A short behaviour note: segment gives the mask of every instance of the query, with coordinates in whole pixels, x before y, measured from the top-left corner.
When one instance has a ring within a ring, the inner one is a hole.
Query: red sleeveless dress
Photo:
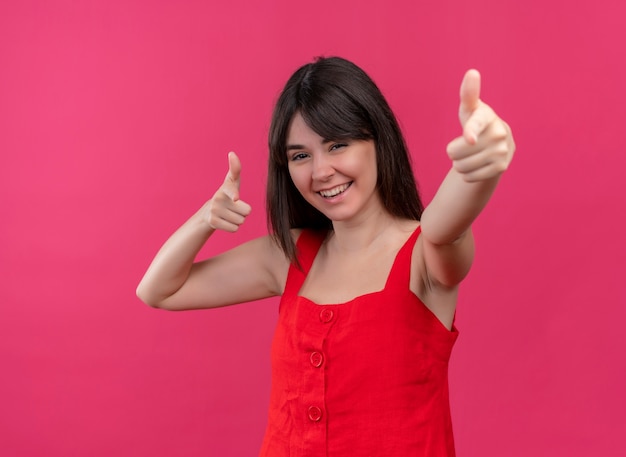
[[[458,335],[456,328],[450,332],[409,288],[412,249],[420,232],[419,226],[398,252],[383,290],[357,297],[346,303],[331,305],[320,305],[297,295],[326,234],[304,230],[298,240],[297,245],[302,271],[291,265],[279,309],[279,318],[272,345],[272,380],[268,425],[260,453],[261,457],[408,457],[416,456],[447,457],[455,456],[448,393],[448,363],[452,347]]]

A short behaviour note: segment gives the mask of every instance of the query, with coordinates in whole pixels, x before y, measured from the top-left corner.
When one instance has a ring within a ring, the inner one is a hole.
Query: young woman
[[[235,153],[229,153],[229,168],[224,182],[209,201],[169,238],[156,256],[137,289],[138,297],[151,306],[172,310],[218,307],[281,295],[279,317],[272,348],[272,385],[268,426],[260,455],[265,456],[454,456],[448,394],[447,365],[457,332],[453,324],[459,284],[472,266],[474,247],[471,225],[490,198],[503,171],[509,166],[515,147],[509,127],[479,98],[480,76],[474,69],[467,72],[462,82],[459,115],[463,133],[447,146],[452,166],[431,203],[423,210],[411,169],[409,155],[397,121],[376,85],[360,68],[342,58],[321,58],[298,69],[287,83],[275,107],[269,137],[270,154],[267,193],[267,209],[271,235],[255,239],[215,257],[194,264],[197,253],[216,229],[235,233],[252,209],[239,196],[241,165]]]

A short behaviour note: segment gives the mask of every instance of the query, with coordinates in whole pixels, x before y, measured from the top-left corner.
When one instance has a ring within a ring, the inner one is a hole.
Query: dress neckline
[[[368,292],[358,295],[346,301],[337,303],[319,303],[307,297],[300,294],[300,292],[312,267],[326,236],[320,236],[316,237],[316,245],[310,246],[309,248],[312,254],[307,265],[303,265],[302,278],[297,290],[296,298],[306,303],[321,307],[332,306],[347,306],[361,299],[382,294],[387,290],[394,275],[397,274],[398,262],[401,256],[408,249],[413,249],[415,242],[421,231],[421,225],[418,225],[404,242],[396,254],[393,261],[382,289],[376,291]],[[409,265],[409,273],[410,271],[410,263]],[[412,257],[409,254],[409,259]]]

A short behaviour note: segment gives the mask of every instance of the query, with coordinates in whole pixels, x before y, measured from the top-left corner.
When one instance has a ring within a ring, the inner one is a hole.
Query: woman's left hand
[[[480,100],[480,73],[476,70],[467,70],[461,85],[459,117],[464,134],[450,142],[447,147],[448,156],[452,160],[454,169],[468,182],[483,181],[498,177],[507,169],[512,159],[515,150],[515,146],[510,127],[495,113],[492,108]]]

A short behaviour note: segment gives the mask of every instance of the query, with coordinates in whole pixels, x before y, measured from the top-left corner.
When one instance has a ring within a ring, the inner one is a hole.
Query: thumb
[[[479,135],[482,131],[485,125],[482,121],[484,117],[484,113],[480,111],[482,103],[480,100],[481,78],[480,74],[476,69],[471,69],[466,72],[460,87],[460,97],[459,118],[463,131],[463,136],[469,144],[476,144]]]
[[[460,89],[460,99],[459,118],[463,127],[473,112],[477,109],[480,104],[480,95],[481,77],[479,72],[474,69],[470,69],[465,74]]]
[[[225,179],[226,188],[225,191],[233,201],[239,200],[240,179],[241,169],[241,163],[238,157],[235,153],[231,151],[228,155],[229,169]]]

